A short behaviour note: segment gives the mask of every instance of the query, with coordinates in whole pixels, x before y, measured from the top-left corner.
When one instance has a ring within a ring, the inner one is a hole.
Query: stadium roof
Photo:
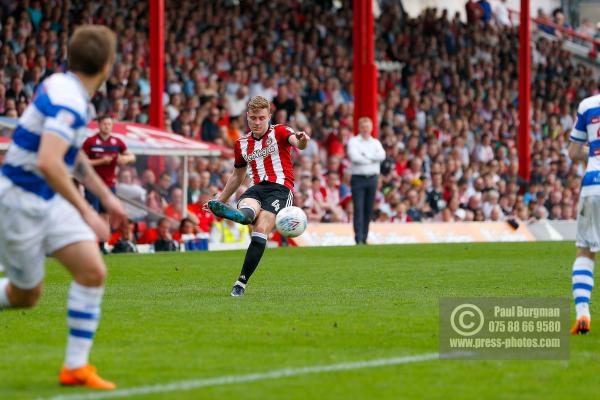
[[[225,147],[211,143],[203,142],[189,138],[146,125],[134,123],[122,122],[116,122],[113,126],[113,134],[118,137],[124,140],[131,152],[138,155],[185,156],[218,156],[224,153],[232,152],[231,150]],[[17,119],[4,117],[0,117],[0,150],[6,150],[10,142],[10,137],[17,123]],[[89,125],[92,134],[97,132],[98,126],[97,122],[93,121]]]

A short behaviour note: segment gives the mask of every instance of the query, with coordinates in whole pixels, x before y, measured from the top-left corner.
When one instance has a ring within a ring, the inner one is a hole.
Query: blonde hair
[[[265,97],[259,96],[255,96],[250,99],[250,100],[247,105],[248,111],[258,111],[262,109],[268,109],[266,110],[270,112],[270,103]]]

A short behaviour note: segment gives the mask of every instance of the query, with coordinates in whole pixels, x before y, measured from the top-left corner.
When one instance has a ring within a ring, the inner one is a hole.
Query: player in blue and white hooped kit
[[[572,288],[576,312],[576,322],[571,331],[572,334],[587,334],[591,327],[591,316],[589,306],[591,294],[594,283],[593,277],[596,253],[600,250],[600,95],[596,95],[583,100],[578,107],[576,123],[570,135],[569,156],[574,161],[587,161],[586,171],[583,178],[578,208],[576,241],[577,253],[572,272]]]
[[[115,222],[124,222],[126,218],[123,206],[95,173],[84,153],[79,150],[87,132],[86,127],[94,112],[89,99],[110,74],[115,57],[116,35],[106,27],[87,25],[77,29],[69,41],[68,53],[69,73],[55,73],[39,85],[32,102],[23,113],[14,132],[0,175],[0,264],[4,264],[6,277],[0,279],[0,310],[8,308],[31,307],[37,302],[42,290],[45,256],[51,255],[64,265],[73,277],[68,296],[67,317],[69,330],[65,361],[58,380],[63,385],[77,385],[98,389],[113,389],[116,385],[101,378],[88,361],[94,335],[98,325],[106,271],[96,240],[107,240],[110,232],[109,226],[90,206],[73,183],[71,174],[99,197]]]

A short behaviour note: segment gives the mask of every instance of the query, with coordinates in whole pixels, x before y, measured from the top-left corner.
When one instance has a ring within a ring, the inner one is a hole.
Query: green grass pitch
[[[243,251],[106,257],[109,273],[101,321],[91,359],[103,376],[116,382],[121,389],[182,381],[358,361],[434,353],[438,351],[438,298],[442,296],[571,296],[570,273],[575,250],[572,243],[471,244],[268,249],[243,298],[230,298],[229,292],[238,272],[244,255]],[[600,329],[588,336],[571,338],[571,355],[568,361],[500,361],[432,360],[382,367],[319,373],[135,396],[140,399],[537,399],[594,398],[600,393]],[[60,388],[56,379],[63,357],[66,334],[66,299],[69,277],[53,260],[47,266],[44,295],[39,305],[32,310],[0,311],[0,399],[32,399],[91,392],[82,389]],[[592,315],[599,311],[592,302]]]

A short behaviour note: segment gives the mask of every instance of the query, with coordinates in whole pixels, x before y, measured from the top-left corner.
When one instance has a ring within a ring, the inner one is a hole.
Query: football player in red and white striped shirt
[[[251,242],[247,251],[240,275],[231,292],[231,296],[243,296],[248,280],[258,265],[265,249],[268,235],[274,228],[276,214],[285,207],[292,205],[294,183],[293,168],[290,151],[292,146],[301,150],[306,148],[309,138],[305,132],[295,132],[292,128],[282,125],[271,125],[270,103],[265,97],[255,96],[248,102],[247,119],[251,131],[236,141],[234,150],[235,156],[234,171],[216,200],[209,201],[206,206],[216,215],[240,223],[253,225]],[[240,198],[236,209],[225,204],[245,180],[247,175],[251,178],[252,185]]]

